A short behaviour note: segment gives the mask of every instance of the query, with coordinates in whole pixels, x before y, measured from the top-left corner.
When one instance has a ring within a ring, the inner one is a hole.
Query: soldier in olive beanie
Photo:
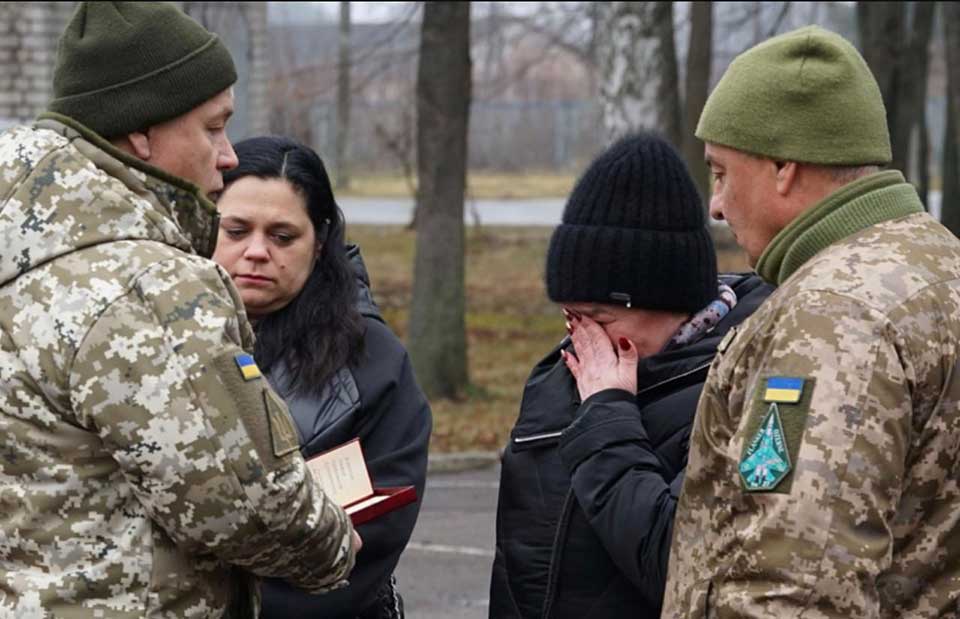
[[[879,88],[862,57],[847,40],[817,27],[807,27],[765,41],[736,58],[709,98],[696,131],[714,177],[710,215],[727,222],[759,275],[777,289],[722,344],[704,385],[689,440],[689,459],[674,520],[662,617],[954,617],[960,607],[960,488],[956,482],[956,446],[960,441],[960,372],[956,372],[960,335],[960,241],[926,211],[918,193],[899,171],[878,169],[892,160],[887,121]]]
[[[230,53],[219,39],[173,5],[165,2],[80,2],[60,39],[53,79],[54,98],[49,105],[48,110],[70,117],[107,139],[138,131],[181,115],[215,96],[235,83],[237,75]]]
[[[885,110],[879,88],[865,61],[850,43],[840,36],[816,26],[808,26],[770,39],[741,54],[733,61],[707,100],[695,134],[701,140],[776,160],[843,166],[890,163],[892,157]]]

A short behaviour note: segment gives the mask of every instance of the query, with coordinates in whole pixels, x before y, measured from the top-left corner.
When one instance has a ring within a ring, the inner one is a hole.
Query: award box
[[[313,457],[306,461],[314,477],[327,495],[347,512],[355,526],[365,523],[386,513],[416,501],[416,490],[414,486],[374,488],[368,471],[359,440],[355,439]]]

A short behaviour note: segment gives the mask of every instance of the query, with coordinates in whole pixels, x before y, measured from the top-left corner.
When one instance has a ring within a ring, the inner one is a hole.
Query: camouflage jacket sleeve
[[[237,313],[239,301],[214,263],[195,257],[185,256],[156,263],[141,272],[127,290],[121,291],[88,330],[70,367],[71,392],[77,421],[97,433],[125,475],[135,496],[153,519],[186,553],[212,555],[263,576],[281,577],[313,593],[342,585],[354,561],[351,542],[352,527],[343,510],[327,499],[311,477],[299,453],[297,434],[285,405],[243,356]]]
[[[706,554],[725,557],[725,566],[715,566],[709,603],[711,617],[769,617],[798,616],[813,618],[878,616],[877,577],[890,565],[893,542],[892,526],[900,496],[910,439],[913,371],[903,338],[887,317],[857,301],[835,294],[807,291],[773,317],[755,340],[719,362],[703,396],[690,463],[703,462],[703,455],[725,443],[727,468],[714,496],[705,487],[684,487],[688,514],[707,507],[722,535],[708,542],[687,540],[692,545],[715,544]],[[790,393],[771,391],[771,379],[803,379],[796,403]],[[785,477],[775,469],[781,460],[790,463]]]

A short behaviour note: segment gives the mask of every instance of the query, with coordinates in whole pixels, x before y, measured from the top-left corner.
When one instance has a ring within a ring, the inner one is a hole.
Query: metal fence
[[[571,170],[579,168],[601,148],[600,109],[595,101],[490,102],[480,101],[471,104],[468,143],[470,168],[498,171],[523,170]],[[350,160],[353,170],[392,171],[403,169],[401,161],[405,158],[414,170],[416,137],[414,105],[413,101],[384,103],[353,102],[349,135]],[[309,142],[332,163],[337,126],[336,102],[331,101],[313,102],[308,115],[311,127]]]

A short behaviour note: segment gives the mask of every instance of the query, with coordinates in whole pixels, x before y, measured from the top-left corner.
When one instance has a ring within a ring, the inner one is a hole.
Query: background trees
[[[600,32],[604,33],[599,42],[598,59],[600,70],[600,99],[603,111],[602,118],[605,139],[608,144],[628,132],[643,129],[658,130],[674,144],[680,144],[681,128],[673,18],[673,2],[645,2],[617,1],[601,3],[598,7]]]
[[[925,107],[927,92],[929,50],[932,34],[935,3],[931,2],[869,2],[859,1],[857,5],[858,28],[861,51],[876,78],[885,102],[893,156],[892,168],[901,170],[916,183],[922,199],[926,204],[929,185],[928,165],[929,149]]]
[[[417,246],[409,338],[418,374],[430,393],[452,395],[462,391],[467,379],[463,307],[463,181],[466,169],[520,175],[542,171],[574,177],[594,155],[621,134],[643,128],[659,131],[681,150],[705,200],[709,197],[708,173],[702,162],[702,144],[692,135],[708,93],[734,56],[768,37],[815,22],[857,43],[876,76],[887,107],[895,167],[903,171],[938,217],[960,234],[960,166],[957,145],[960,140],[960,10],[955,3],[907,2],[694,2],[472,2],[469,15],[449,13],[445,3],[395,3],[378,8],[387,17],[374,23],[352,15],[349,50],[350,85],[334,78],[347,63],[328,60],[339,56],[336,15],[330,14],[328,25],[287,22],[269,38],[283,75],[276,75],[275,119],[296,118],[275,124],[277,132],[297,131],[323,153],[336,153],[337,162],[351,160],[356,171],[402,175],[420,207],[416,224]],[[340,126],[351,127],[347,139]]]
[[[940,5],[946,54],[947,107],[947,115],[941,171],[942,185],[942,221],[954,234],[960,236],[960,121],[960,65],[960,3],[950,2]]]
[[[471,91],[470,24],[470,2],[427,2],[424,6],[417,80],[417,151],[419,191],[414,287],[409,326],[409,349],[421,386],[429,396],[454,397],[460,394],[467,383],[464,281],[464,192],[466,177],[466,147]]]

